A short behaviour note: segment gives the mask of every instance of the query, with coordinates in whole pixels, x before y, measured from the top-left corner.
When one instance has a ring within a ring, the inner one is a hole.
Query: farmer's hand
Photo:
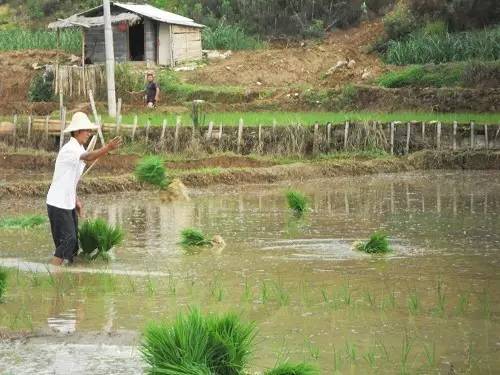
[[[76,199],[76,204],[75,208],[78,216],[81,217],[83,217],[83,204],[77,197]]]
[[[113,138],[106,146],[109,152],[116,149],[120,147],[122,143],[122,138],[118,136],[118,137]]]

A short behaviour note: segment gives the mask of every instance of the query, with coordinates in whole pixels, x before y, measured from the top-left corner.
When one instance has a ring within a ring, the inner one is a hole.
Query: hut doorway
[[[130,61],[144,61],[144,23],[140,23],[129,27],[129,41]]]

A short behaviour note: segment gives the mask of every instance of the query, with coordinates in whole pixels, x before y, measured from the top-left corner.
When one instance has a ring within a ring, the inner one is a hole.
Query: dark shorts
[[[50,223],[53,240],[56,248],[55,251],[54,256],[62,259],[66,259],[71,262],[73,261],[73,257],[78,254],[78,220],[76,210],[69,210],[58,208],[47,204],[48,215]]]

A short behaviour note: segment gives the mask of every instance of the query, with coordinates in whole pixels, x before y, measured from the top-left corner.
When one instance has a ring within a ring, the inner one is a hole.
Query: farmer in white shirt
[[[103,147],[98,150],[86,152],[83,145],[86,144],[94,129],[98,129],[97,125],[91,123],[87,115],[81,112],[77,112],[73,115],[70,125],[63,131],[71,134],[71,138],[61,149],[56,160],[53,178],[46,200],[52,235],[56,249],[51,264],[60,265],[65,261],[72,264],[74,255],[78,253],[78,226],[77,215],[81,217],[83,205],[76,195],[77,185],[86,163],[94,160],[121,146],[121,137],[116,137]]]

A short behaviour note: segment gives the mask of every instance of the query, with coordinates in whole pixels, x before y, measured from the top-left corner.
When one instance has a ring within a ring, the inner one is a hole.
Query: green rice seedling
[[[366,291],[366,297],[367,301],[372,308],[376,305],[376,301],[375,296],[372,295],[370,291]]]
[[[436,366],[436,347],[434,342],[433,341],[432,345],[427,345],[429,344],[424,343],[424,351],[426,360],[429,367],[430,368],[435,368]]]
[[[389,244],[388,237],[387,235],[381,232],[374,232],[366,242],[358,241],[353,244],[353,246],[356,250],[371,254],[375,254],[386,253],[393,251],[392,250]]]
[[[380,348],[380,351],[383,358],[388,362],[390,362],[389,352],[388,352],[387,348],[383,342],[379,340],[377,340],[377,347]]]
[[[312,359],[313,358],[315,360],[319,360],[320,356],[320,350],[318,346],[313,344],[313,342],[309,340],[307,340],[306,339],[305,344]]]
[[[223,301],[223,297],[225,292],[222,283],[218,277],[214,277],[216,278],[210,283],[210,287],[211,295],[214,298],[219,302]]]
[[[164,161],[161,157],[153,155],[142,157],[138,163],[134,171],[134,173],[138,181],[148,183],[163,189],[167,186],[169,181],[167,175]]]
[[[219,316],[204,316],[196,309],[192,309],[186,314],[179,314],[173,324],[152,322],[146,327],[140,349],[145,362],[149,365],[148,374],[220,374],[235,375],[244,373],[250,355],[252,351],[256,331],[255,324],[242,322],[238,316],[231,313]]]
[[[333,373],[335,374],[339,372],[342,368],[343,361],[342,358],[341,353],[340,353],[337,351],[335,346],[333,346]]]
[[[170,294],[170,295],[175,296],[177,291],[177,282],[172,273],[169,273],[168,280],[168,290]]]
[[[458,304],[456,308],[457,314],[460,315],[464,315],[467,311],[469,307],[470,303],[470,294],[468,293],[464,294],[460,294],[459,297]]]
[[[6,269],[0,268],[0,302],[2,302],[7,286],[7,278],[8,274]]]
[[[0,219],[0,229],[23,229],[32,228],[43,224],[47,222],[47,218],[45,216],[37,215],[27,215],[25,216],[21,216],[10,218],[6,218]]]
[[[107,260],[108,251],[118,245],[122,242],[124,235],[123,230],[118,226],[114,227],[110,225],[103,220],[99,218],[94,220],[89,219],[84,221],[79,228],[79,238],[82,251],[85,256],[92,260],[93,260],[100,256]]]
[[[401,373],[406,374],[407,372],[407,368],[409,357],[412,347],[412,343],[410,338],[408,334],[408,332],[405,332],[403,339],[401,350],[400,362],[401,368]]]
[[[352,344],[348,341],[347,340],[345,347],[346,358],[351,362],[351,363],[356,361],[357,355],[357,348],[355,344]]]
[[[286,192],[286,197],[288,204],[289,208],[293,211],[295,215],[300,216],[304,214],[307,211],[308,207],[308,200],[305,195],[297,191],[290,190]]]
[[[272,283],[277,301],[280,306],[285,306],[289,304],[290,297],[289,293],[284,287],[282,283],[283,282],[275,282],[273,283]]]
[[[127,282],[129,286],[130,291],[134,293],[135,293],[137,288],[136,285],[134,278],[130,275],[127,275]]]
[[[180,244],[185,247],[195,247],[211,245],[211,241],[207,238],[203,232],[197,229],[193,228],[187,228],[181,231],[181,239]]]
[[[269,292],[267,284],[264,280],[261,285],[261,301],[264,305],[265,304],[268,302],[269,298]]]
[[[146,288],[147,291],[150,296],[156,294],[156,289],[157,289],[156,285],[151,278],[149,274],[147,277]]]
[[[352,302],[352,293],[350,289],[349,282],[348,284],[342,287],[341,290],[341,299],[344,303],[345,305],[350,306]]]
[[[252,300],[253,298],[253,296],[251,288],[248,281],[248,278],[245,278],[244,283],[244,289],[243,293],[242,300],[247,301],[247,302]]]
[[[479,297],[479,298],[481,305],[481,310],[483,314],[484,318],[489,320],[491,317],[491,308],[490,297],[488,292],[485,288],[482,293]]]
[[[375,348],[369,348],[367,352],[363,357],[368,364],[372,369],[376,368],[376,359]]]
[[[445,310],[445,302],[446,298],[443,289],[443,284],[441,280],[438,280],[437,287],[437,302],[436,306],[433,310],[433,313],[438,316],[442,316],[444,314]]]
[[[418,294],[415,290],[409,294],[408,299],[408,308],[411,314],[414,315],[418,313],[421,307],[420,304],[420,299]]]
[[[314,375],[319,374],[318,369],[314,366],[310,364],[304,362],[295,364],[287,362],[279,364],[274,368],[263,373],[266,375]]]

